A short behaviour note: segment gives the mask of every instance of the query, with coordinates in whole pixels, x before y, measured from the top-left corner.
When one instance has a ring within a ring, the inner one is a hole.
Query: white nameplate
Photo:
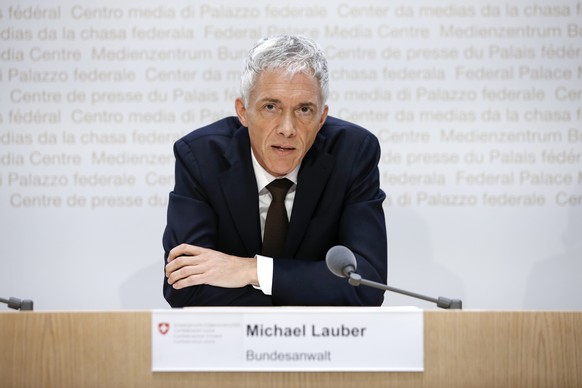
[[[275,307],[264,308],[243,307],[219,307],[215,308],[193,308],[170,310],[153,310],[152,315],[152,371],[162,371],[424,371],[423,311],[417,308],[365,307]]]

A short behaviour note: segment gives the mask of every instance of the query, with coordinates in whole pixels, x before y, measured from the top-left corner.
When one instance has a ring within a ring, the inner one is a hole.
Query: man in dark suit
[[[329,93],[327,62],[320,47],[310,39],[292,36],[280,36],[260,41],[249,53],[241,81],[241,97],[235,100],[236,117],[229,117],[192,132],[176,142],[174,146],[176,161],[174,190],[170,193],[167,224],[163,238],[166,259],[164,295],[172,307],[202,305],[245,306],[299,305],[382,305],[383,291],[365,287],[353,287],[327,270],[325,255],[332,246],[343,245],[354,251],[361,276],[385,284],[387,276],[387,239],[382,205],[385,195],[379,186],[380,147],[376,136],[359,126],[328,116],[327,97]],[[263,253],[262,235],[270,232],[270,224],[265,220],[272,197],[267,186],[270,181],[287,178],[291,186],[284,200],[289,223],[284,242],[277,254]]]

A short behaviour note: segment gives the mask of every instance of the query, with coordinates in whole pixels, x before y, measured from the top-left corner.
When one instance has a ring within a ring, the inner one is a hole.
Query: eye
[[[307,115],[311,115],[313,112],[313,108],[310,106],[301,106],[298,111],[301,115],[305,116]]]
[[[269,103],[264,105],[264,109],[268,111],[274,111],[276,108],[275,104]]]

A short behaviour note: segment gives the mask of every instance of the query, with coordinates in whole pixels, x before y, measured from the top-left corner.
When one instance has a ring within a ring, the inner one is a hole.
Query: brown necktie
[[[266,256],[273,257],[279,256],[282,252],[286,238],[288,226],[288,218],[285,203],[285,196],[293,183],[285,178],[275,180],[265,187],[271,192],[272,200],[267,213],[264,232],[262,254]]]

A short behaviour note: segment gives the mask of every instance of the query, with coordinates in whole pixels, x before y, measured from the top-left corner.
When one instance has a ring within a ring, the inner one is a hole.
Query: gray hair
[[[319,82],[322,100],[322,109],[329,97],[329,76],[327,62],[323,51],[316,42],[308,38],[300,36],[281,35],[260,40],[250,51],[245,61],[241,78],[240,93],[246,107],[248,106],[250,93],[254,87],[257,76],[266,70],[285,69],[288,76],[292,77],[299,73],[311,75]]]

